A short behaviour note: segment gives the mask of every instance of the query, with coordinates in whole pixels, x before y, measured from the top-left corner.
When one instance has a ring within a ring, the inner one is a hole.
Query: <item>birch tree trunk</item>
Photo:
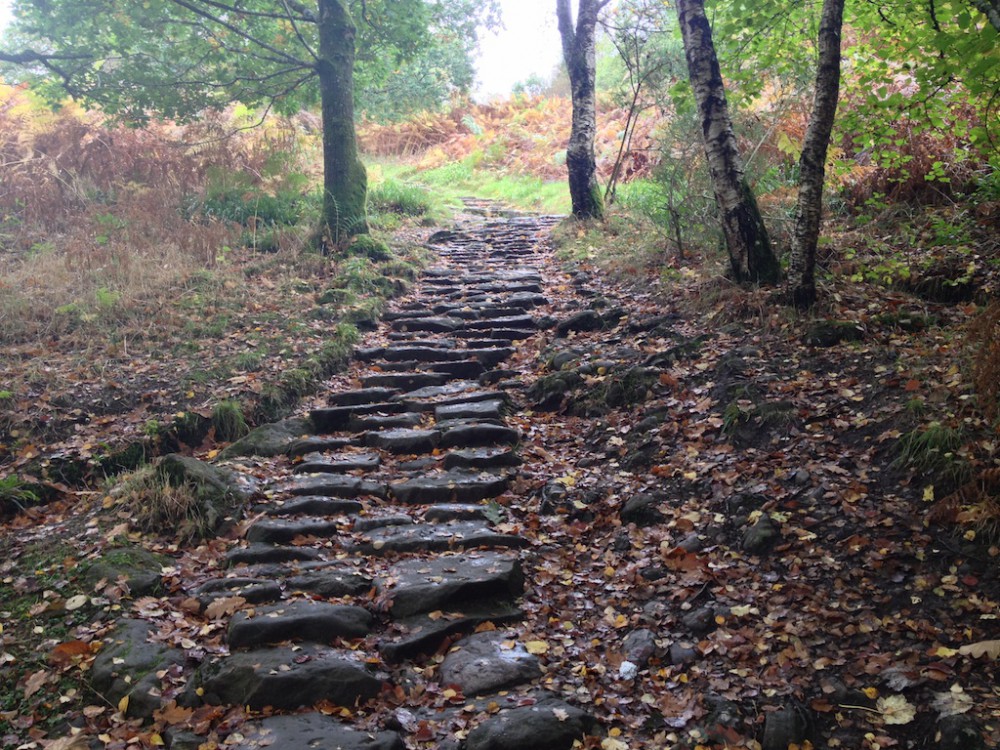
[[[791,302],[796,306],[805,310],[816,302],[815,272],[815,258],[822,217],[822,202],[825,177],[825,163],[839,98],[841,63],[841,37],[845,0],[823,0],[818,40],[819,53],[813,107],[804,139],[800,162],[799,188],[792,241],[789,277]]]
[[[557,0],[557,16],[564,59],[570,79],[572,95],[572,128],[567,150],[567,168],[573,215],[579,218],[603,218],[604,206],[600,188],[597,182],[594,145],[596,130],[595,76],[595,31],[599,12],[610,0],[579,0],[578,17],[574,28],[570,0]]]
[[[700,115],[705,151],[731,265],[732,277],[739,283],[777,283],[781,276],[780,265],[772,250],[767,232],[754,196],[747,182],[729,112],[723,81],[703,0],[677,0],[677,9],[690,79]]]
[[[319,47],[316,64],[320,86],[323,133],[324,188],[323,219],[334,243],[341,243],[352,236],[368,232],[366,205],[367,195],[367,173],[358,156],[354,114],[354,72],[356,27],[347,6],[347,0],[318,0],[318,15]]]

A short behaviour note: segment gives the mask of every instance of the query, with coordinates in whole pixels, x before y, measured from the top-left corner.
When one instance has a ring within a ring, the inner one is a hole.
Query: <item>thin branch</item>
[[[290,12],[289,13],[288,21],[289,20],[295,32],[296,36],[302,45],[310,55],[314,61],[319,62],[319,57],[305,38],[300,29],[296,19],[292,18]],[[282,0],[284,6],[290,11],[290,5],[289,0]]]

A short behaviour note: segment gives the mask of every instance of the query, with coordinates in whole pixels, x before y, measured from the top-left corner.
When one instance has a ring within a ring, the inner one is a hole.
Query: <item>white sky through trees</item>
[[[475,93],[476,98],[483,100],[508,94],[516,83],[525,81],[533,75],[548,81],[561,59],[560,43],[556,24],[554,0],[500,0],[504,28],[496,32],[482,31],[480,42],[480,53],[475,63],[478,71]],[[10,22],[10,0],[0,0],[0,31]]]

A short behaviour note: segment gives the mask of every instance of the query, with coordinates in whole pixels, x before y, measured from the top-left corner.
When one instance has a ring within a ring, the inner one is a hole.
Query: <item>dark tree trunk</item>
[[[705,151],[716,199],[722,218],[722,227],[730,259],[733,278],[740,283],[777,283],[781,276],[780,265],[772,250],[767,232],[754,196],[745,178],[744,166],[739,154],[711,30],[704,8],[704,0],[677,0],[677,9],[691,84],[700,113]]]
[[[320,84],[323,132],[324,186],[323,218],[332,240],[337,244],[355,235],[368,232],[366,207],[367,191],[367,177],[365,168],[359,159],[355,131],[353,73],[354,69],[356,28],[347,6],[347,0],[318,0],[319,51],[316,66]]]
[[[603,218],[604,208],[602,196],[596,177],[596,164],[594,146],[596,129],[595,78],[595,31],[599,13],[609,0],[579,0],[578,18],[574,29],[570,0],[557,0],[557,15],[564,59],[571,83],[572,97],[572,128],[567,150],[567,168],[573,215],[579,218]]]
[[[799,189],[792,242],[789,276],[791,302],[799,308],[808,308],[816,302],[815,271],[815,258],[822,216],[822,202],[825,177],[825,163],[839,98],[841,62],[841,37],[845,0],[823,0],[818,40],[819,52],[813,107],[804,140],[800,161]]]
[[[994,28],[1000,31],[1000,0],[971,0],[973,6],[985,15]]]

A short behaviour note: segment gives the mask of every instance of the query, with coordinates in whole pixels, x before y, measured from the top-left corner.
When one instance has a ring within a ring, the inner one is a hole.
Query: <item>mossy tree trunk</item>
[[[604,214],[604,205],[601,191],[596,178],[596,163],[594,147],[596,128],[595,67],[595,30],[600,11],[611,0],[579,0],[577,19],[574,27],[570,0],[557,0],[557,15],[563,54],[571,84],[572,98],[572,128],[567,150],[567,168],[573,215],[582,219],[602,219]]]
[[[839,98],[841,63],[841,37],[845,0],[823,0],[818,40],[819,54],[813,107],[804,139],[800,162],[799,190],[796,209],[789,270],[790,297],[793,304],[803,310],[816,302],[815,272],[815,258],[822,217],[822,202],[825,177],[825,163]]]
[[[677,9],[690,79],[701,119],[704,146],[717,203],[721,214],[723,231],[730,259],[733,278],[740,283],[777,283],[781,277],[780,265],[772,249],[767,231],[753,193],[746,180],[744,166],[738,150],[711,30],[705,11],[704,0],[677,0]]]
[[[323,133],[324,177],[323,219],[332,240],[338,244],[352,236],[368,232],[367,211],[367,173],[358,156],[354,114],[354,72],[356,27],[347,6],[347,0],[318,0],[319,47],[316,65],[320,86]]]

